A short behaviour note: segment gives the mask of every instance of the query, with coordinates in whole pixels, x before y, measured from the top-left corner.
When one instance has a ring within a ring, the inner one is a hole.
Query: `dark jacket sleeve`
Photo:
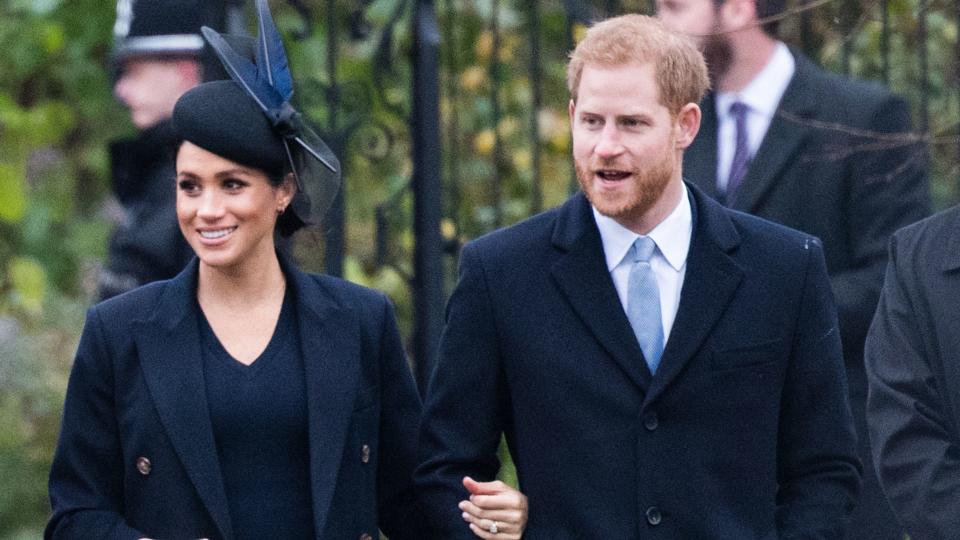
[[[378,465],[377,483],[379,527],[391,540],[414,540],[423,538],[419,530],[421,520],[415,519],[416,492],[413,486],[413,472],[417,458],[416,445],[417,429],[421,411],[420,399],[408,365],[397,326],[392,305],[384,297],[384,305],[380,351],[380,378],[381,404],[380,437],[381,461]]]
[[[948,408],[937,388],[937,376],[924,340],[924,332],[933,331],[933,322],[921,314],[921,306],[929,300],[918,295],[922,288],[918,286],[923,270],[916,267],[926,262],[912,254],[898,254],[898,236],[890,242],[890,258],[880,302],[866,341],[865,360],[869,385],[868,420],[874,458],[885,494],[899,519],[914,540],[956,538],[960,531],[960,448],[947,420]]]
[[[845,232],[850,249],[851,267],[834,271],[831,275],[847,357],[857,359],[877,303],[885,266],[887,242],[895,231],[929,215],[930,205],[924,145],[913,136],[908,103],[883,89],[880,99],[862,99],[861,103],[872,103],[858,122],[858,126],[850,136],[847,150],[853,154],[845,161],[849,167],[848,215],[842,217],[846,222]]]
[[[797,330],[781,401],[781,416],[778,440],[778,476],[777,515],[778,537],[782,539],[841,539],[849,516],[860,489],[861,466],[856,454],[856,437],[848,401],[836,314],[822,251],[818,243],[812,240],[808,244],[807,266]]]
[[[442,335],[437,366],[429,384],[420,432],[420,464],[414,476],[420,493],[424,515],[431,529],[429,538],[470,539],[476,538],[461,517],[458,503],[469,496],[461,481],[465,475],[483,481],[493,480],[499,468],[497,450],[503,428],[502,408],[507,401],[500,364],[494,311],[490,299],[486,276],[475,245],[468,245],[461,255],[460,280],[448,303],[445,328]]]
[[[135,539],[145,536],[126,524],[123,517],[123,461],[114,404],[114,380],[101,322],[96,308],[92,308],[88,314],[69,380],[60,435],[53,462],[49,480],[49,491],[53,513],[45,532],[45,539],[88,539],[92,538]]]

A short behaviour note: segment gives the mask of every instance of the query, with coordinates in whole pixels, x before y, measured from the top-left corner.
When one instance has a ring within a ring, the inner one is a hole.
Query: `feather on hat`
[[[304,224],[318,224],[333,201],[340,186],[340,162],[320,137],[310,129],[290,103],[293,92],[293,82],[282,40],[265,0],[255,0],[258,26],[254,61],[236,51],[223,35],[206,26],[202,28],[202,32],[233,81],[204,83],[187,92],[178,102],[174,111],[174,125],[181,137],[228,159],[264,170],[269,173],[292,172],[296,181],[298,192],[290,208]]]

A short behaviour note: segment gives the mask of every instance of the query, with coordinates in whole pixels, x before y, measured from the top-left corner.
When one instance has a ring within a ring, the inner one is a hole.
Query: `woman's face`
[[[280,210],[287,207],[293,196],[292,183],[288,181],[278,187],[271,185],[266,174],[259,170],[241,165],[203,149],[189,142],[183,142],[179,150],[176,163],[177,175],[177,191],[176,206],[179,225],[183,235],[204,264],[214,267],[238,267],[257,257],[274,256],[273,233]]]

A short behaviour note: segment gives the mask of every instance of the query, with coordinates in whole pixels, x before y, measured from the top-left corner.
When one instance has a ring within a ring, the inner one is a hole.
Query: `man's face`
[[[171,116],[175,103],[183,93],[199,83],[199,68],[196,61],[184,59],[173,60],[165,59],[128,59],[124,63],[122,72],[114,87],[114,94],[130,111],[132,121],[138,129],[144,130]]]
[[[717,81],[727,72],[733,59],[732,44],[722,25],[720,7],[712,0],[656,0],[657,17],[670,29],[691,36],[696,42],[703,54],[708,67],[711,81]]]
[[[697,42],[702,47],[704,37],[714,33],[718,26],[718,15],[714,0],[656,0],[656,15],[669,29],[692,36]]]
[[[585,66],[581,75],[577,102],[570,103],[574,163],[581,188],[599,213],[613,218],[626,227],[637,231],[648,212],[661,197],[669,184],[681,182],[678,164],[682,151],[677,144],[678,124],[666,107],[660,103],[653,63],[630,63],[616,67]]]

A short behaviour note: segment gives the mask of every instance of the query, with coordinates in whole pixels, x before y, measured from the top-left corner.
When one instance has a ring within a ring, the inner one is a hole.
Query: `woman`
[[[89,312],[68,386],[61,434],[49,480],[53,514],[46,530],[46,538],[376,538],[378,528],[393,539],[420,538],[411,483],[420,407],[388,299],[379,293],[326,276],[307,275],[276,253],[275,232],[288,236],[316,218],[336,190],[338,164],[323,143],[300,124],[289,103],[289,74],[265,72],[234,53],[215,33],[205,32],[236,80],[205,83],[182,96],[174,111],[174,126],[183,140],[177,156],[177,219],[197,258],[175,279],[151,284],[93,307]],[[500,488],[497,496],[476,498],[464,511],[465,527],[481,520],[485,511],[509,520],[485,527],[502,530],[501,538],[519,537],[526,519],[523,496]],[[286,66],[281,45],[264,1],[257,1],[262,31],[257,64]]]

